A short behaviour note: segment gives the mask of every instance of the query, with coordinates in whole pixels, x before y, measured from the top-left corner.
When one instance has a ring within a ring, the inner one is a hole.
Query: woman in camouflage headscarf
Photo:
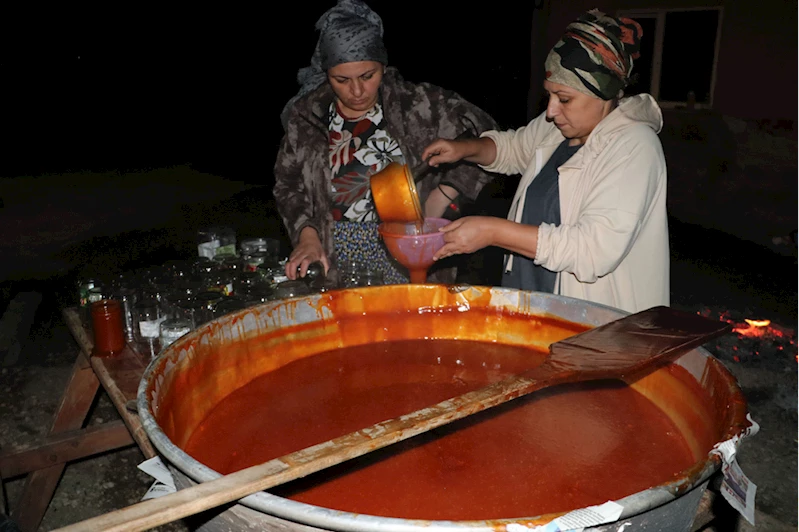
[[[413,84],[404,80],[396,69],[387,66],[387,53],[382,40],[383,27],[381,18],[360,0],[340,0],[315,24],[321,34],[309,66],[299,71],[300,92],[286,104],[282,115],[285,131],[274,169],[276,181],[274,192],[276,203],[294,247],[286,266],[286,274],[291,278],[304,275],[310,262],[321,261],[327,271],[341,262],[366,263],[382,272],[386,283],[407,283],[408,273],[387,252],[377,232],[378,218],[371,196],[369,177],[394,161],[414,167],[421,162],[421,152],[425,145],[437,137],[453,138],[470,128],[475,135],[497,126],[490,116],[455,93],[427,83]],[[438,172],[431,172],[416,185],[426,216],[442,216],[458,195],[473,200],[492,176],[471,164]],[[436,280],[454,281],[454,270],[442,266]]]
[[[634,59],[638,56],[642,31],[640,25],[631,19],[612,17],[593,9],[572,22],[547,57],[544,87],[548,94],[547,110],[518,131],[486,131],[480,138],[461,141],[437,140],[425,149],[423,157],[431,156],[430,165],[463,160],[476,163],[486,170],[510,175],[523,174],[507,218],[463,217],[444,228],[446,243],[435,258],[471,252],[491,244],[508,250],[502,286],[555,293],[600,303],[633,312],[669,303],[669,260],[666,203],[666,164],[657,134],[662,126],[662,115],[656,102],[648,93],[625,98],[622,90],[629,85]]]

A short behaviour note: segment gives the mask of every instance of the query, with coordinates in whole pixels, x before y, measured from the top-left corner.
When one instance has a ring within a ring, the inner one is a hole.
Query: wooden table
[[[24,532],[37,530],[54,494],[55,489],[68,462],[136,444],[146,459],[157,455],[135,411],[135,402],[138,386],[147,363],[130,344],[118,355],[112,358],[91,357],[93,346],[92,336],[78,308],[72,307],[62,311],[65,321],[80,349],[48,435],[44,441],[14,452],[0,455],[0,480],[27,475],[21,498],[11,512],[11,517]],[[122,419],[85,428],[89,410],[101,386],[107,393]]]

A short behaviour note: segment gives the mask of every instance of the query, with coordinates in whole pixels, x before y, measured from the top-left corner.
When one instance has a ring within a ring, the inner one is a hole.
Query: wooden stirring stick
[[[149,500],[59,529],[63,531],[131,531],[146,530],[241,498],[246,496],[311,474],[530,393],[553,385],[611,378],[634,378],[655,370],[688,351],[730,330],[729,324],[665,307],[654,307],[551,344],[549,355],[542,364],[524,373],[422,409],[246,469],[161,497]]]

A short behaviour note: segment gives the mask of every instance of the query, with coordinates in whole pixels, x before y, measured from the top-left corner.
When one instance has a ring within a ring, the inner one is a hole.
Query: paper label
[[[160,340],[162,345],[162,349],[192,330],[191,326],[188,325],[174,326],[167,328],[163,326],[160,327]]]
[[[750,524],[755,525],[755,519],[754,514],[756,485],[743,473],[738,464],[734,458],[731,463],[725,463],[722,467],[723,479],[720,490],[723,496],[733,508],[735,508]]]
[[[601,505],[579,509],[557,518],[553,521],[559,527],[552,530],[565,531],[581,531],[586,527],[590,527],[615,521],[620,517],[623,507],[615,502],[609,501]]]
[[[609,501],[604,504],[575,510],[557,518],[545,525],[530,527],[523,525],[511,524],[506,527],[508,532],[520,532],[524,531],[539,532],[582,532],[585,528],[613,522],[618,520],[623,510],[622,506],[612,501]],[[621,525],[622,529],[629,525],[626,523]]]
[[[236,247],[235,243],[227,245],[221,246],[220,247],[218,243],[218,249],[216,249],[215,253],[218,254],[228,253],[229,254],[236,254]]]
[[[161,322],[165,320],[165,317],[157,320],[147,321],[140,321],[139,324],[140,333],[143,338],[158,338],[160,333],[159,329]]]
[[[198,255],[202,257],[206,257],[212,260],[216,254],[218,249],[220,246],[220,242],[218,239],[207,242],[202,243],[198,245]]]

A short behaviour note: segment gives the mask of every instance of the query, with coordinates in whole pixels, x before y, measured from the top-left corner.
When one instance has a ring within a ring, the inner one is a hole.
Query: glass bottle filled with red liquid
[[[122,310],[119,300],[104,299],[91,304],[91,310],[92,320],[94,335],[94,349],[92,355],[100,357],[107,357],[115,355],[119,353],[124,349],[125,343],[125,338],[122,317]]]

